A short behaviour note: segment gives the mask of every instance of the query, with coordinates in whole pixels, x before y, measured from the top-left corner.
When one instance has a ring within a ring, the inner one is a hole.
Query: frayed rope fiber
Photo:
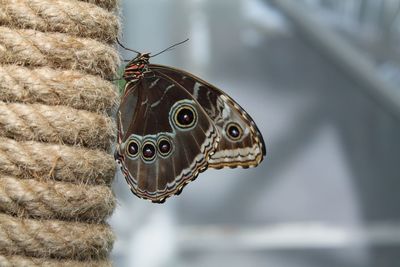
[[[115,165],[110,150],[115,137],[115,124],[111,116],[118,103],[118,94],[116,88],[109,80],[116,77],[116,71],[120,61],[114,43],[120,28],[118,16],[116,15],[118,0],[0,0],[0,266],[112,266],[108,258],[115,237],[106,221],[115,208],[115,198],[111,190],[111,183],[114,177]]]
[[[47,66],[53,68],[60,68],[77,70],[91,74],[99,75],[103,78],[111,79],[115,73],[119,61],[117,53],[114,48],[93,39],[84,38],[80,38],[61,33],[46,33],[28,29],[17,29],[0,26],[0,62],[12,64],[16,64],[35,67]]]
[[[95,148],[102,148],[107,149],[112,145],[110,141],[114,133],[114,123],[110,118],[97,114],[82,110],[76,110],[70,107],[60,106],[56,108],[47,105],[37,104],[7,103],[0,101],[0,129],[4,136],[11,137],[17,140],[30,140],[80,145]]]
[[[64,70],[58,70],[45,67],[32,69],[20,66],[12,65],[0,65],[0,101],[8,101],[24,103],[39,103],[51,106],[59,105],[68,106],[77,109],[82,109],[100,113],[105,112],[109,113],[116,105],[115,101],[118,97],[113,84],[97,76],[84,74],[78,71]]]
[[[23,179],[54,180],[79,184],[101,184],[110,185],[114,175],[114,158],[104,151],[88,149],[83,147],[54,144],[48,144],[40,142],[28,141],[16,141],[12,139],[4,138],[0,137],[0,173],[15,176]]]
[[[111,13],[101,8],[88,3],[71,0],[0,0],[0,20],[9,26],[28,29],[33,29],[43,31],[60,32],[75,36],[97,39],[99,41],[114,42],[117,36],[119,26],[117,17]]]
[[[110,267],[112,266],[110,262],[106,260],[80,261],[72,260],[60,260],[37,258],[25,256],[9,255],[11,256],[0,255],[0,266],[5,267],[25,266],[46,267]]]
[[[39,254],[44,257],[82,260],[96,258],[106,258],[112,247],[113,233],[107,225],[101,224],[92,224],[80,222],[53,220],[38,220],[23,218],[18,218],[4,214],[0,214],[0,253],[15,255],[37,256]]]

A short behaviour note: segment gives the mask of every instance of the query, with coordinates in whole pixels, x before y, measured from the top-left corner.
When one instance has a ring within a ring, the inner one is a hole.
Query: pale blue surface
[[[279,12],[264,6],[262,1],[215,1],[154,0],[150,1],[123,1],[122,9],[125,45],[141,51],[156,52],[189,36],[189,42],[155,58],[153,62],[179,67],[194,73],[224,90],[241,104],[254,118],[264,136],[267,146],[267,158],[257,169],[209,170],[188,186],[179,197],[172,197],[163,205],[155,205],[132,196],[121,175],[116,179],[114,190],[119,201],[118,209],[110,221],[117,235],[113,258],[115,266],[163,267],[168,266],[212,267],[217,266],[348,267],[385,267],[400,266],[400,214],[399,210],[400,168],[400,123],[364,92],[348,73],[334,65],[309,42],[302,37]],[[398,70],[400,54],[390,42],[385,48],[373,41],[372,21],[363,25],[365,32],[350,23],[340,26],[357,10],[348,3],[371,5],[371,1],[336,1],[302,1],[314,5],[325,2],[325,10],[339,9],[329,15],[322,13],[317,14],[330,28],[334,28],[363,51],[367,57],[376,62],[378,71],[400,89],[399,80],[393,78]],[[358,34],[370,36],[371,43],[360,42]],[[400,27],[399,21],[393,28],[394,34]],[[124,57],[129,58],[134,55],[123,51]],[[348,17],[336,17],[343,11]],[[396,36],[391,42],[397,42]]]

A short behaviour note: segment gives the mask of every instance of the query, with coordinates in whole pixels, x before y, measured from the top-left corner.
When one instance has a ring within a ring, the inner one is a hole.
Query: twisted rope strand
[[[100,224],[92,224],[68,221],[68,222],[56,220],[45,220],[39,221],[31,219],[18,218],[4,214],[0,214],[0,253],[13,254],[24,254],[28,256],[43,257],[68,258],[79,260],[91,259],[95,258],[104,259],[111,250],[114,236],[108,226]]]
[[[49,219],[79,220],[100,222],[106,219],[112,212],[115,206],[115,200],[110,188],[102,185],[96,186],[88,186],[52,181],[43,182],[32,180],[24,180],[14,177],[0,174],[0,211],[13,215],[25,217],[31,217]]]
[[[32,141],[20,142],[10,139],[0,137],[0,173],[28,179],[33,178],[40,180],[57,180],[67,182],[90,184],[104,184],[109,185],[114,177],[115,165],[113,157],[105,152],[100,150],[96,150],[52,144],[46,144]]]
[[[91,3],[108,10],[110,11],[114,10],[118,7],[119,1],[120,0],[78,0],[81,1]]]
[[[118,0],[0,0],[0,213],[0,250],[0,266],[110,266],[111,262],[107,258],[112,246],[114,237],[110,228],[104,221],[115,207],[115,199],[110,188],[115,169],[113,157],[106,152],[114,135],[112,121],[109,116],[114,111],[118,96],[112,84],[104,80],[114,78],[119,61],[118,55],[112,44],[119,31],[119,23],[115,13]]]
[[[98,148],[109,149],[114,136],[114,123],[112,119],[98,114],[62,106],[51,106],[36,104],[5,103],[0,101],[0,136],[11,137],[17,140],[31,140],[87,146],[93,148]]]
[[[110,261],[106,260],[77,261],[73,260],[59,260],[49,259],[43,258],[25,257],[15,255],[5,256],[0,254],[0,266],[7,267],[23,266],[38,267],[111,267],[112,265]]]
[[[45,32],[55,32],[66,33],[72,36],[96,39],[105,42],[114,42],[118,34],[119,24],[117,16],[93,4],[84,2],[78,2],[74,0],[0,0],[0,25],[7,26],[13,28],[17,27],[27,29],[32,29]]]
[[[21,29],[13,29],[5,27],[0,27],[0,62],[7,63],[16,63],[20,65],[41,67],[46,66],[54,68],[58,68],[80,70],[90,74],[99,75],[104,78],[109,79],[114,78],[119,61],[119,57],[114,48],[91,39],[73,37],[62,33],[45,33],[33,30]]]
[[[90,111],[102,113],[105,112],[110,113],[117,105],[116,99],[118,95],[113,84],[104,80],[97,76],[89,75],[77,71],[63,70],[57,70],[45,67],[43,68],[30,69],[25,67],[13,65],[0,66],[0,100],[3,101],[29,103],[40,103],[50,105],[63,105],[78,109],[84,109]]]

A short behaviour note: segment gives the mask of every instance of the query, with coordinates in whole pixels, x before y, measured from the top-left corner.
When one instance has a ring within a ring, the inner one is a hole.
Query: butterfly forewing
[[[190,94],[176,82],[161,74],[149,76],[149,77],[127,85],[127,91],[118,112],[120,140],[117,149],[117,158],[122,166],[123,172],[133,192],[140,197],[159,202],[181,190],[183,186],[196,177],[199,172],[207,167],[209,156],[215,149],[218,138],[218,132],[212,121]]]

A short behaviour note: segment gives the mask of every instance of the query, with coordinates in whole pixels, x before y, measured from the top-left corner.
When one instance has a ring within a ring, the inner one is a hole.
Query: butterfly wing
[[[117,115],[118,129],[118,143],[115,156],[128,183],[133,193],[142,198],[149,199],[155,202],[162,202],[168,197],[174,194],[178,194],[187,183],[195,178],[199,173],[207,168],[209,158],[217,146],[219,135],[215,126],[198,102],[179,84],[162,74],[157,75],[151,72],[146,77],[134,82],[128,83]]]
[[[263,159],[266,153],[265,146],[263,138],[254,121],[246,111],[234,100],[221,90],[201,79],[187,72],[177,69],[160,65],[152,64],[149,67],[156,72],[161,73],[171,78],[183,87],[193,96],[206,112],[216,125],[221,138],[216,151],[209,159],[209,167],[215,168],[232,167],[230,168],[241,167],[245,168],[257,166]]]

